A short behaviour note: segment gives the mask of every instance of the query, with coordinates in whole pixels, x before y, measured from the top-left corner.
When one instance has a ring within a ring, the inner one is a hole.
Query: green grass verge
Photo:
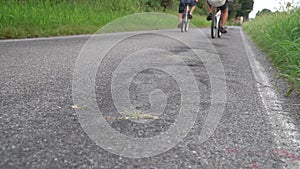
[[[256,19],[250,22],[245,23],[243,26],[244,29],[258,46],[268,55],[270,59],[273,63],[280,71],[279,77],[287,79],[291,86],[290,90],[286,94],[287,96],[291,94],[295,89],[298,93],[300,90],[300,21],[300,8],[290,13],[282,12],[273,13],[257,17]]]
[[[26,38],[35,37],[43,37],[63,35],[88,34],[92,34],[107,24],[117,19],[128,15],[145,11],[151,11],[149,8],[143,5],[143,1],[127,0],[118,1],[106,0],[27,0],[6,0],[4,1],[0,1],[0,39]],[[157,29],[176,28],[177,23],[161,18],[147,18],[148,21],[143,18],[138,18],[140,22],[143,21],[143,27],[139,22],[140,27],[134,27],[134,22],[131,21],[131,26],[126,26],[126,22],[122,25],[127,27],[120,28],[125,31]],[[203,20],[205,18],[198,15],[193,20],[193,24],[199,27],[203,27],[209,24]],[[177,16],[177,3],[174,6],[175,9],[164,12]],[[118,31],[118,27],[111,31]],[[162,9],[155,11],[160,13]]]
[[[177,27],[178,21],[178,17],[175,15],[173,15],[165,13],[152,12],[149,12],[145,13],[137,13],[125,16],[115,20],[104,26],[96,32],[98,33],[102,33],[123,32],[132,31],[149,30],[153,30],[172,29],[176,29]],[[203,21],[205,17],[198,16],[196,17],[195,17],[191,20],[192,24],[190,24],[191,29],[192,28],[203,27],[207,23]]]
[[[46,36],[66,35],[90,33],[95,32],[100,26],[104,25],[114,19],[126,14],[135,12],[135,9],[128,8],[126,4],[122,4],[123,1],[116,5],[117,9],[105,8],[104,7],[105,5],[112,6],[114,5],[108,5],[113,2],[107,0],[95,1],[88,0],[84,1],[50,0],[24,0],[22,1],[10,0],[0,1],[0,18],[1,22],[0,27],[0,39]],[[114,10],[119,10],[117,14]]]

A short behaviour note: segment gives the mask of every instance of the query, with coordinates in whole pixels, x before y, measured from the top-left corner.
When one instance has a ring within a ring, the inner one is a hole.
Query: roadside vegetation
[[[176,17],[178,9],[178,0],[142,0],[138,1],[134,0],[124,0],[120,1],[104,0],[6,0],[4,1],[0,1],[0,39],[22,38],[54,36],[61,35],[90,34],[95,32],[105,25],[117,19],[134,13],[147,12],[161,12],[170,14]],[[205,21],[205,16],[200,17],[199,13],[205,13],[198,8],[192,23],[198,27],[208,26],[210,23]],[[168,21],[165,23],[161,23],[163,28],[176,28],[177,23],[171,25]],[[150,24],[148,29],[152,29]],[[153,29],[157,29],[155,26]]]
[[[64,35],[83,34],[95,32],[101,26],[117,18],[134,12],[138,12],[139,8],[135,8],[130,5],[134,0],[120,1],[111,1],[107,0],[95,1],[90,0],[84,1],[68,0],[70,1],[60,0],[25,0],[21,1],[13,0],[0,1],[1,23],[0,28],[1,28],[0,37],[2,39],[47,36]],[[115,9],[110,7],[115,6]],[[128,4],[124,3],[128,1]]]
[[[280,72],[278,76],[287,80],[291,86],[289,90],[286,94],[288,96],[294,91],[299,93],[300,89],[300,21],[300,10],[299,8],[289,12],[281,12],[269,13],[257,16],[253,21],[248,22],[243,25],[244,29],[258,46],[268,55],[270,59],[273,63],[278,68]]]
[[[119,18],[132,14],[135,14],[145,12],[154,12],[168,14],[174,16],[176,22],[170,22],[168,17],[159,20],[160,27],[157,27],[158,25],[154,18],[149,17],[146,21],[153,21],[152,24],[147,23],[147,24],[139,28],[144,29],[146,25],[148,29],[163,29],[176,28],[177,26],[176,20],[179,2],[178,0],[107,0],[0,0],[0,39],[26,38],[64,35],[85,34],[92,34],[104,26]],[[230,4],[229,11],[229,16],[230,20],[237,15],[247,17],[253,6],[253,0],[235,0]],[[191,23],[197,27],[205,27],[210,26],[210,22],[205,20],[207,13],[206,5],[204,0],[199,0]],[[129,27],[136,31],[136,27],[127,26],[123,31],[130,31]],[[119,30],[114,28],[114,32]]]

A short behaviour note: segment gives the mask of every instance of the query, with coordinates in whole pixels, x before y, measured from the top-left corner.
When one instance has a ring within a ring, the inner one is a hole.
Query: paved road
[[[209,39],[209,29],[193,30],[187,33],[181,33],[177,30],[123,33],[89,36],[68,37],[44,39],[0,41],[0,100],[0,158],[0,168],[152,168],[212,168],[300,168],[300,139],[299,135],[300,115],[299,95],[284,99],[281,92],[274,87],[274,78],[270,63],[247,39],[239,27],[229,27],[229,32],[220,39]],[[278,84],[284,88],[284,82]]]

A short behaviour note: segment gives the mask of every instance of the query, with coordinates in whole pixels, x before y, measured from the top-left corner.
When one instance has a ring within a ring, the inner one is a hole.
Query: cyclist
[[[195,6],[198,1],[199,0],[180,0],[179,8],[178,13],[178,18],[179,22],[178,27],[179,28],[181,23],[184,10],[184,4],[187,3],[188,3],[190,7],[191,7],[189,12],[188,15],[189,18],[192,19],[192,15],[195,8]]]
[[[227,33],[227,29],[226,31],[225,27],[228,17],[228,0],[225,0],[221,1],[221,4],[224,4],[220,6],[216,6],[219,7],[222,13],[222,21],[221,32],[223,33]],[[208,13],[207,20],[212,20],[212,7],[210,3],[213,3],[214,0],[207,0],[206,6],[207,4]]]

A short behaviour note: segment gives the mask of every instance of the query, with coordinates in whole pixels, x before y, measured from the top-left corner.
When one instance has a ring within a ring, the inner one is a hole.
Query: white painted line
[[[91,34],[75,35],[58,36],[48,37],[42,37],[32,38],[14,39],[8,39],[0,40],[0,44],[2,42],[14,42],[31,41],[48,40],[68,39],[77,38],[89,38],[92,36],[107,36],[119,34],[120,35],[126,34],[141,33],[145,32],[146,33],[152,32],[157,33],[155,32],[173,31],[178,31],[178,29],[162,29],[160,30],[145,30],[135,31],[121,32],[103,33],[99,33],[95,32],[95,34]]]
[[[292,118],[288,116],[289,112],[283,111],[282,106],[282,102],[279,100],[274,88],[270,82],[268,76],[266,72],[258,61],[256,60],[255,55],[248,43],[243,32],[240,27],[240,32],[243,42],[244,47],[249,61],[252,72],[257,82],[256,84],[264,107],[265,107],[267,114],[269,118],[269,121],[272,126],[273,131],[272,132],[274,136],[275,141],[277,148],[283,152],[300,153],[300,137],[299,132]],[[289,168],[300,168],[300,160],[292,160],[288,158],[283,159],[289,166]],[[294,154],[298,158],[299,154]]]
[[[80,38],[88,38],[93,35],[85,34],[87,35],[79,35],[63,36],[47,37],[32,38],[20,39],[12,39],[0,40],[0,44],[2,42],[16,42],[31,41],[47,40],[52,40],[65,39]]]

